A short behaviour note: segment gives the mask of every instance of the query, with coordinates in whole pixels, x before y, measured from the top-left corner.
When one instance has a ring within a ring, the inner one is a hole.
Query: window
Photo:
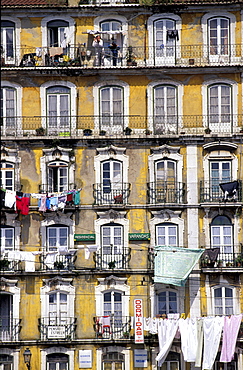
[[[161,134],[167,132],[169,128],[172,132],[176,132],[177,128],[177,109],[176,105],[177,99],[177,94],[175,86],[159,86],[154,89],[154,126],[155,134]]]
[[[65,325],[67,322],[67,314],[68,310],[67,303],[67,294],[62,292],[54,292],[49,294],[49,324],[52,325],[57,325],[57,326],[61,325]]]
[[[158,314],[165,314],[176,313],[178,312],[177,305],[177,293],[172,291],[163,291],[165,292],[160,292],[157,297],[158,297]]]
[[[161,62],[165,62],[166,60],[171,62],[175,62],[175,54],[177,37],[171,37],[171,33],[168,31],[176,30],[176,24],[175,20],[169,19],[159,19],[154,22],[154,38],[155,54],[156,64],[159,64]]]
[[[50,162],[48,165],[48,191],[53,192],[62,192],[66,190],[68,190],[68,164],[64,162],[60,161],[53,161],[55,162]]]
[[[209,92],[208,90],[209,98],[209,128],[213,130],[215,124],[219,128],[220,123],[220,129],[223,125],[222,129],[226,129],[229,124],[230,126],[232,116],[231,113],[232,108],[231,97],[231,86],[224,84],[218,84],[220,85],[209,86]]]
[[[47,23],[48,33],[48,46],[53,47],[66,47],[66,38],[67,30],[69,26],[69,22],[62,20],[54,20]]]
[[[176,162],[166,159],[154,162],[154,166],[155,174],[154,173],[155,182],[154,187],[155,191],[154,196],[156,197],[155,201],[159,203],[162,202],[168,202],[173,203],[178,201],[177,197],[181,198],[182,194],[182,190],[183,189],[179,190],[179,185],[176,180],[176,173],[177,171],[176,166]]]
[[[116,66],[120,66],[122,59],[118,56],[120,55],[122,54],[123,46],[123,42],[122,25],[121,21],[115,20],[106,20],[100,23],[100,29],[102,33],[102,39],[105,52],[104,59],[104,65],[107,66],[112,65]],[[113,61],[113,56],[112,51],[108,48],[111,44],[111,42],[115,42],[115,44],[119,46],[119,55],[118,55],[118,51],[116,54],[116,58],[114,64]]]
[[[54,86],[56,87],[51,87],[47,89],[47,108],[48,128],[49,132],[56,129],[62,129],[69,128],[70,120],[70,89],[66,87],[62,86]]]
[[[113,291],[104,293],[104,316],[113,316],[113,327],[114,325],[113,331],[116,331],[121,330],[122,326],[122,295],[120,292]]]
[[[4,128],[13,128],[15,127],[16,119],[16,89],[11,87],[4,87],[4,85],[1,89],[1,117],[3,117],[3,124]]]
[[[1,50],[3,54],[1,55],[4,59],[4,63],[6,63],[10,62],[14,60],[15,52],[15,23],[11,21],[4,20],[2,21],[1,22]]]
[[[101,120],[100,125],[102,130],[110,131],[118,133],[122,133],[123,127],[123,88],[116,86],[111,87],[105,87],[100,89],[100,112]]]
[[[233,290],[232,288],[224,287],[220,287],[218,288],[214,288],[213,290],[214,304],[214,314],[217,315],[230,315],[234,314],[233,297]]]
[[[156,226],[156,237],[157,241],[156,245],[161,246],[178,246],[177,235],[177,225],[175,225],[171,223],[165,223]]]
[[[1,170],[0,174],[1,178],[1,188],[11,190],[15,190],[14,175],[14,164],[13,164],[9,162],[3,162],[2,160],[1,165]]]
[[[102,203],[119,203],[117,202],[123,203],[123,192],[124,192],[122,180],[122,163],[118,161],[114,161],[110,160],[101,163],[101,168],[102,166],[101,173],[102,193],[100,194],[102,197]]]
[[[167,356],[165,361],[160,368],[159,366],[158,369],[159,370],[180,370],[180,354],[175,352],[169,352],[168,356]]]
[[[220,249],[220,254],[223,256],[234,253],[233,252],[233,226],[231,222],[228,217],[224,216],[218,216],[213,219],[213,220],[211,224],[211,243],[212,247],[219,247]],[[234,256],[228,256],[228,258],[232,257]]]
[[[0,354],[0,370],[13,370],[13,356],[5,354]]]
[[[125,259],[125,251],[123,241],[123,227],[118,224],[109,224],[101,226],[101,236],[102,252],[101,250],[102,256],[102,265],[107,268],[111,267],[116,268],[120,268],[124,267]]]
[[[12,227],[5,226],[5,228],[2,224],[1,229],[1,248],[3,253],[3,249],[5,252],[9,251],[14,250],[14,246],[15,242],[14,237],[14,228]]]
[[[0,337],[1,341],[8,341],[13,339],[14,330],[13,313],[13,296],[10,294],[1,293],[0,298],[0,316],[1,320],[0,333]]]
[[[49,226],[47,229],[47,235],[48,249],[49,253],[51,251],[64,251],[68,249],[68,227],[66,226],[56,225],[54,226]]]
[[[46,359],[47,361],[47,370],[67,370],[70,368],[68,367],[69,361],[69,356],[65,354],[61,353],[53,353],[55,354],[51,354],[47,355]]]
[[[210,161],[210,178],[211,186],[210,186],[212,194],[210,195],[214,198],[218,198],[216,199],[222,198],[222,193],[219,186],[220,183],[230,182],[231,180],[231,161]]]
[[[103,365],[102,370],[124,370],[125,360],[125,355],[119,352],[108,352],[107,354],[103,354],[102,357],[102,361]]]
[[[227,18],[221,17],[217,17],[219,18],[213,18],[208,20],[208,34],[209,40],[208,44],[209,44],[210,55],[228,55],[231,47],[229,43],[230,43],[229,36],[229,28],[230,20]]]

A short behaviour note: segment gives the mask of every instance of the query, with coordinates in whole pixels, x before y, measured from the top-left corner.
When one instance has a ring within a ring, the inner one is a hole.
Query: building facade
[[[196,369],[195,364],[184,360],[180,336],[174,339],[164,363],[159,366],[156,357],[160,351],[157,330],[137,330],[136,312],[147,318],[162,320],[166,317],[197,318],[240,315],[243,311],[242,287],[243,279],[243,189],[243,127],[242,116],[243,14],[242,1],[185,1],[51,0],[3,0],[1,24],[1,138],[1,231],[0,370],[25,370],[24,353],[27,348],[31,351],[30,370],[73,370],[88,368],[96,370],[146,368],[150,370],[183,370]],[[212,370],[241,370],[243,366],[243,330],[239,330],[232,362],[221,363],[222,336]],[[202,253],[178,285],[172,281],[186,264],[185,257],[164,259],[167,247],[180,254],[179,249]]]

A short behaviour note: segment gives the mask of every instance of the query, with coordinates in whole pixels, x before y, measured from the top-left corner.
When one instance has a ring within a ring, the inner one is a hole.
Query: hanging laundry
[[[160,351],[156,358],[157,361],[159,366],[163,366],[162,365],[166,358],[168,353],[169,353],[172,343],[178,328],[179,324],[179,320],[160,319],[158,323],[158,331],[159,347]]]
[[[80,203],[80,191],[76,191],[73,198],[74,204],[75,205],[79,205]]]
[[[179,319],[179,326],[181,337],[181,347],[184,359],[187,362],[195,362],[198,342],[197,333],[197,320],[193,318],[189,318],[185,319]]]
[[[211,370],[213,367],[214,361],[215,361],[218,350],[221,337],[222,329],[223,329],[224,319],[225,318],[217,316],[215,317],[208,317],[204,318],[203,324],[204,338],[203,364],[202,368],[205,370]]]
[[[54,196],[50,198],[50,210],[55,211],[58,209],[58,197],[56,196]]]
[[[0,206],[2,209],[5,205],[5,199],[6,189],[5,191],[1,189],[0,192]]]
[[[239,315],[231,316],[230,317],[226,316],[224,318],[224,327],[223,334],[222,347],[220,359],[220,362],[229,362],[233,361],[236,344],[238,334],[240,327],[240,326],[242,319],[242,314]]]
[[[151,318],[150,325],[149,333],[153,334],[157,334],[158,332],[158,319],[156,318]]]
[[[6,189],[5,200],[5,207],[11,208],[16,205],[16,193],[15,191],[7,190]]]
[[[16,195],[16,207],[19,212],[20,210],[20,214],[24,215],[28,215],[29,213],[30,198],[30,194],[23,194],[25,195],[21,197]]]
[[[42,194],[41,197],[39,207],[39,211],[45,212],[46,210],[46,199],[47,199],[45,194]]]
[[[203,319],[197,319],[197,340],[198,338],[197,349],[196,354],[195,367],[201,367],[202,358],[203,340]]]
[[[58,196],[58,209],[59,209],[63,210],[65,207],[67,199],[67,196],[65,195],[60,195],[62,196]]]

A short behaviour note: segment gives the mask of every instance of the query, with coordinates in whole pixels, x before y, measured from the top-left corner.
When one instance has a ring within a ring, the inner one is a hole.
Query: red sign
[[[144,343],[144,339],[143,320],[143,313],[142,300],[140,299],[135,299],[134,302],[134,311],[135,323],[134,327],[135,333],[135,343]]]

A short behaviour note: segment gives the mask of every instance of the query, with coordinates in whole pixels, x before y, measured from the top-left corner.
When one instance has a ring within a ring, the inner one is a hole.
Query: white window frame
[[[14,56],[13,60],[9,60],[8,59],[7,64],[19,65],[20,61],[20,53],[21,55],[20,46],[20,39],[21,27],[21,23],[20,19],[15,17],[9,16],[1,16],[1,20],[4,21],[9,21],[14,23],[15,24],[14,35]],[[6,61],[5,62],[6,64]]]
[[[124,128],[129,126],[129,105],[130,89],[128,84],[120,80],[109,80],[109,78],[107,78],[105,82],[99,82],[95,84],[93,88],[94,106],[94,110],[95,122],[94,129],[96,133],[98,133],[100,128],[100,117],[99,119],[100,111],[100,90],[105,87],[110,88],[117,87],[122,89],[123,91],[123,112],[124,120],[123,118]],[[112,130],[111,128],[111,133],[116,133]]]
[[[0,354],[3,355],[13,356],[13,361],[11,370],[13,370],[18,369],[19,361],[19,355],[20,349],[15,349],[1,348],[0,350]],[[2,370],[2,367],[0,367],[0,370]]]
[[[55,368],[56,370],[60,370],[60,362],[56,361],[54,362],[55,364]],[[46,358],[47,370],[51,369],[50,368],[48,359],[49,355],[53,355],[54,354],[50,354],[46,356]],[[69,370],[69,357],[67,354],[68,357],[67,358],[68,361],[64,363],[66,363],[67,364],[67,368],[65,369]],[[58,355],[65,356],[66,358],[66,354],[61,353]]]
[[[69,250],[69,245],[68,243],[70,238],[69,235],[69,227],[68,227],[64,225],[52,225],[47,227],[47,248],[48,252],[55,251],[58,253],[60,247],[67,248],[65,249]],[[62,230],[66,230],[67,232],[67,243],[65,246],[61,246],[60,241],[61,237],[60,234]],[[54,228],[56,236],[55,237],[56,241],[56,245],[55,246],[51,246],[50,243],[50,231],[48,231],[52,229],[53,230]]]
[[[1,224],[1,252],[6,252],[10,251],[15,250],[15,228],[11,226],[11,227],[6,225],[5,224],[3,228]],[[6,248],[6,231],[7,231],[10,230],[12,231],[12,248]]]
[[[156,225],[155,227],[156,237],[156,245],[159,246],[171,246],[178,247],[178,225],[174,224],[170,222],[164,222],[166,223],[161,223]],[[165,237],[165,242],[164,244],[160,244],[158,241],[159,236],[158,232],[158,228],[160,227],[164,227],[165,228],[165,232],[164,239]],[[176,233],[175,232],[176,243],[177,244],[173,245],[170,243],[169,242],[170,236],[169,232],[169,228],[171,228],[175,229]]]
[[[176,293],[177,297],[177,313],[181,313],[184,312],[184,302],[183,297],[185,297],[185,289],[186,288],[182,287],[171,286],[159,283],[155,283],[154,285],[151,285],[150,290],[151,311],[151,317],[155,317],[159,314],[158,305],[158,294],[162,292],[170,291]]]
[[[57,161],[67,163],[68,169],[68,176],[67,174],[68,182],[67,187],[70,185],[74,185],[75,175],[75,158],[74,156],[70,157],[70,153],[72,152],[72,148],[64,148],[57,146],[56,148],[44,149],[43,150],[43,157],[40,158],[40,165],[42,184],[47,185],[49,180],[48,175],[48,165],[53,162]],[[68,189],[66,190],[70,190],[72,189]]]
[[[11,179],[12,181],[12,186],[7,190],[15,190],[15,164],[8,161],[1,161],[1,169],[2,185],[1,183],[3,189],[7,189],[6,181],[7,179]],[[7,171],[11,172],[11,176],[12,177],[6,178],[6,173]],[[7,164],[11,166],[13,167],[8,167],[6,166]]]
[[[48,163],[47,168],[48,173],[47,176],[48,180],[47,187],[48,191],[53,192],[51,191],[60,192],[69,190],[68,187],[69,183],[69,179],[68,174],[69,176],[69,170],[68,163],[58,160],[51,162]],[[55,168],[57,177],[57,182],[55,185],[54,180],[53,172],[54,172],[53,168]],[[66,168],[66,174],[65,176],[60,173],[62,168]],[[63,184],[60,184],[60,182],[61,178],[65,180]]]
[[[23,88],[19,84],[10,82],[5,80],[4,79],[1,83],[1,89],[8,88],[14,89],[15,91],[15,111],[16,123],[14,128],[10,128],[6,127],[5,119],[4,118],[6,117],[3,117],[3,126],[1,130],[2,135],[4,136],[8,134],[10,134],[13,136],[22,136],[23,132],[22,127],[22,92]]]
[[[61,14],[59,15],[52,15],[44,17],[41,21],[42,44],[43,49],[48,47],[48,22],[56,20],[61,20],[65,21],[69,23],[68,32],[69,34],[68,43],[70,47],[70,57],[74,59],[75,49],[74,51],[75,41],[75,23],[74,19],[69,16]]]
[[[13,242],[14,246],[12,250],[19,250],[20,244],[21,223],[21,222],[17,220],[16,221],[17,215],[15,214],[5,213],[6,219],[6,223],[1,226],[5,226],[7,228],[13,228],[14,230],[14,240]],[[4,246],[2,242],[1,247],[1,254],[2,256],[7,257],[9,251],[6,251]]]
[[[71,93],[70,88],[64,87],[69,90],[65,92],[55,91],[57,92],[52,92],[49,90],[53,87],[50,87],[46,89],[47,97],[46,95],[47,105],[47,123],[46,128],[48,131],[48,133],[52,131],[56,132],[59,128],[65,130],[69,130],[72,119],[71,119],[70,115],[71,101],[70,103]],[[60,111],[62,110],[61,97],[66,97],[67,101],[67,103],[68,115],[66,116]],[[52,108],[50,102],[50,98],[51,96],[56,98],[55,111],[56,109],[56,116],[53,117],[50,113]],[[52,124],[53,119],[53,118],[57,121],[53,123]],[[59,86],[63,88],[62,84]]]
[[[234,240],[233,235],[234,237],[233,230],[233,225],[230,218],[229,222],[230,221],[232,223],[226,224],[222,224],[214,225],[211,223],[210,227],[211,239],[211,245],[213,248],[216,247],[220,247],[220,254],[224,255],[225,254],[229,253],[232,254],[230,257],[233,258],[233,253]],[[226,235],[224,235],[224,229],[225,227],[230,228],[230,234],[229,234],[226,236],[230,237],[230,241],[231,241],[229,245],[225,245],[224,240],[224,238]],[[219,243],[215,243],[213,242],[213,238],[217,236],[218,237],[220,241]],[[219,234],[214,234],[213,230],[216,228],[219,228]],[[225,250],[229,249],[230,247],[230,252],[225,252]],[[220,217],[220,215],[219,215],[215,218]],[[227,218],[228,217],[224,215],[224,217],[226,217]],[[213,223],[214,219],[212,219],[212,221]]]
[[[62,347],[51,347],[49,348],[41,349],[41,370],[46,370],[47,362],[47,355],[51,354],[60,353],[65,354],[69,356],[69,359],[68,370],[74,370],[75,357],[74,356],[75,352],[74,349],[70,348]]]
[[[225,11],[221,12],[217,12],[213,12],[207,13],[202,16],[201,22],[203,41],[203,54],[205,59],[207,60],[208,56],[210,62],[219,64],[225,61],[229,62],[229,56],[227,55],[210,55],[209,52],[210,45],[209,44],[208,27],[208,23],[209,19],[218,18],[228,18],[229,20],[229,47],[231,47],[231,49],[236,46],[235,45],[235,38],[236,22],[236,18],[234,14]],[[232,62],[235,62],[237,58],[236,57],[236,50],[231,50],[231,51],[233,58]]]
[[[14,149],[11,149],[4,146],[1,146],[1,161],[4,162],[8,162],[14,165],[14,178],[13,182],[15,186],[18,184],[20,184],[20,169],[21,159],[19,156],[18,150]],[[17,189],[12,189],[15,190]]]
[[[107,347],[102,349],[102,348],[97,349],[96,352],[96,370],[103,370],[102,354],[105,353],[113,352],[117,352],[123,354],[124,354],[125,357],[123,370],[130,370],[130,352],[131,352],[129,348],[128,349],[124,347],[118,346],[109,346]]]
[[[62,86],[67,88],[70,89],[70,114],[71,126],[70,124],[71,135],[74,135],[76,131],[76,124],[77,106],[76,102],[77,94],[77,86],[72,83],[68,81],[47,81],[40,86],[41,109],[42,123],[42,127],[47,130],[47,120],[48,116],[47,103],[47,89],[51,87],[58,86]]]
[[[221,315],[226,315],[226,313],[225,308],[226,310],[225,303],[226,303],[225,300],[226,299],[225,294],[225,289],[231,289],[232,291],[232,306],[233,304],[232,311],[234,311],[230,314],[234,315],[235,313],[235,306],[234,302],[236,298],[235,295],[235,288],[232,286],[227,286],[221,285],[223,286],[215,286],[212,288],[213,306],[214,315],[218,315],[219,315],[218,313],[216,314],[215,309],[216,309],[215,304],[215,298],[216,300],[215,294],[215,290],[220,289],[222,289],[222,296],[220,297],[222,300],[222,307],[223,311]]]
[[[148,34],[148,44],[149,48],[152,52],[149,53],[149,58],[147,62],[148,65],[152,65],[153,66],[155,62],[154,63],[155,54],[154,49],[156,45],[154,45],[154,39],[155,41],[154,32],[155,32],[154,27],[154,23],[160,20],[171,20],[175,22],[176,30],[178,31],[179,39],[176,43],[177,53],[177,59],[180,58],[181,54],[180,50],[181,42],[181,36],[182,22],[180,17],[179,16],[172,13],[166,13],[162,14],[155,14],[148,18],[147,26]],[[175,57],[172,59],[166,57],[164,58],[159,58],[162,60],[158,60],[157,65],[174,65],[175,63]]]
[[[184,86],[180,83],[175,81],[167,80],[162,80],[158,81],[149,83],[147,87],[148,99],[148,129],[153,132],[154,116],[154,90],[158,87],[165,87],[170,86],[175,88],[176,90],[176,105],[178,120],[177,119],[178,124],[178,128],[179,130],[182,126],[183,122],[182,115],[183,117],[183,102]],[[167,123],[168,128],[169,127],[169,123]]]
[[[175,292],[171,290],[163,290],[165,291],[161,291],[156,295],[157,297],[157,305],[158,315],[159,313],[159,296],[161,293],[165,293],[165,299],[166,297],[165,303],[166,307],[165,314],[170,314],[169,310],[170,298],[170,293],[172,293],[176,294],[176,308],[177,308],[176,312],[172,312],[174,313],[178,313],[178,299],[177,292]]]
[[[209,123],[209,101],[208,97],[209,92],[208,89],[212,86],[223,85],[227,85],[231,87],[231,110],[234,114],[233,119],[233,129],[235,132],[235,127],[239,126],[238,125],[238,119],[237,114],[234,113],[237,112],[238,100],[238,89],[237,82],[232,80],[226,79],[215,79],[213,80],[209,80],[205,82],[203,82],[201,90],[202,96],[202,104],[203,124],[204,128],[207,128]],[[223,132],[227,132],[231,133],[232,128],[230,124],[228,128],[227,126]],[[216,126],[216,132],[218,132],[217,128]],[[213,131],[213,126],[212,129]]]
[[[121,33],[123,37],[123,45],[118,45],[123,49],[127,47],[128,39],[128,21],[126,17],[118,15],[113,13],[108,16],[99,16],[94,19],[94,32],[96,33],[101,31],[100,28],[101,23],[111,21],[116,21],[120,23],[121,25]],[[112,37],[112,36],[113,35],[109,36]]]

